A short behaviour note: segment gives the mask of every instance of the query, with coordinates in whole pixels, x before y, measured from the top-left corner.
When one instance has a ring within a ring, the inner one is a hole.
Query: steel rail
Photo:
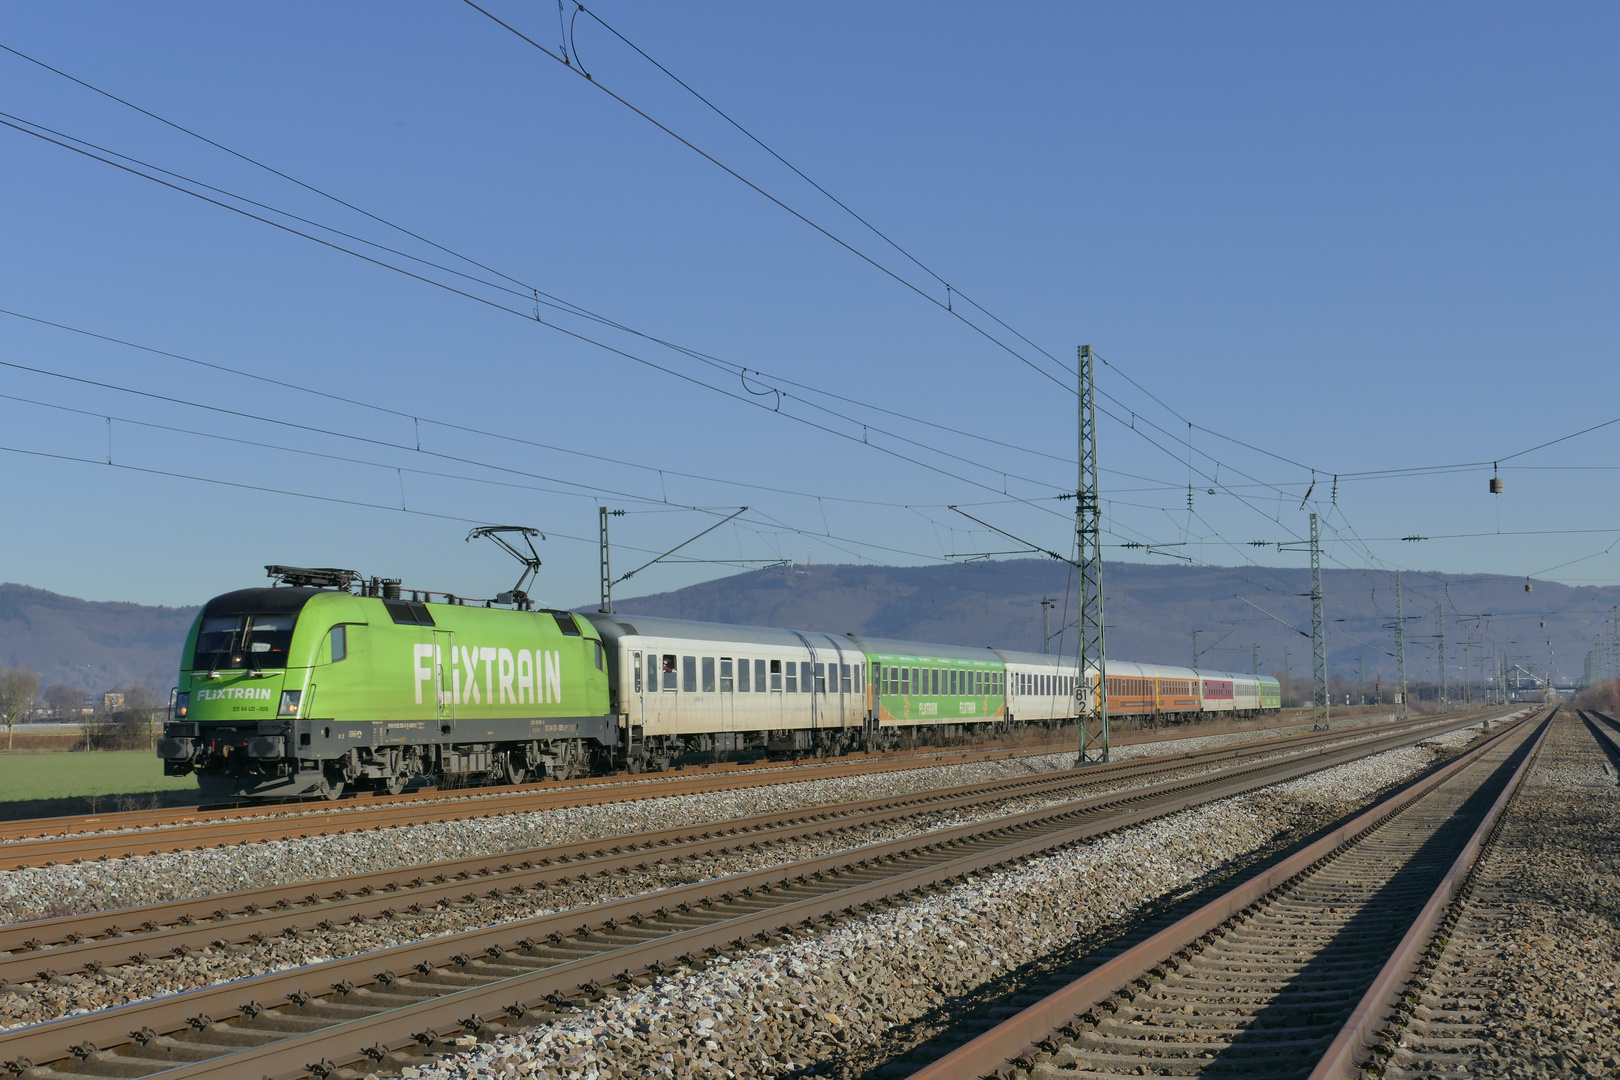
[[[1415,974],[1416,967],[1432,941],[1436,931],[1496,825],[1537,758],[1558,708],[1551,709],[1532,745],[1480,823],[1456,857],[1448,871],[1312,1072],[1308,1080],[1337,1080],[1355,1067],[1358,1058],[1364,1057]]]
[[[339,877],[0,926],[0,985],[143,961],[154,955],[182,956],[199,948],[331,928],[337,923],[391,916],[408,903],[412,911],[474,897],[465,891],[471,883],[488,896],[512,894],[575,877],[612,873],[720,854],[746,846],[754,848],[841,833],[926,815],[1166,773],[1325,742],[1345,744],[1388,736],[1388,731],[1362,730],[1256,749],[1252,744],[1136,759],[1106,774],[1079,769],[764,814],[719,823],[687,825],[656,832],[616,836]]]
[[[668,780],[597,782],[583,788],[564,788],[561,783],[541,790],[507,795],[484,795],[447,803],[429,801],[401,804],[340,806],[320,812],[277,817],[260,814],[226,820],[184,821],[167,828],[54,836],[0,843],[0,870],[22,869],[33,865],[178,852],[228,844],[242,844],[336,834],[396,825],[471,820],[521,813],[779,785],[822,779],[916,769],[915,763],[885,762],[775,769],[752,775],[709,774]],[[1302,741],[1309,732],[1248,743]],[[981,759],[1005,760],[1014,756],[1005,750]],[[1114,771],[1129,764],[1125,762],[1089,768]],[[1472,722],[1455,716],[1445,721],[1424,720],[1416,723]]]
[[[882,760],[775,767],[748,773],[712,771],[637,779],[598,777],[469,790],[461,795],[420,798],[388,794],[362,801],[291,803],[179,814],[162,811],[131,811],[124,824],[112,820],[113,814],[75,820],[85,831],[60,831],[51,818],[32,818],[27,833],[0,844],[0,870],[24,870],[30,859],[97,851],[97,846],[117,855],[147,855],[181,840],[189,847],[208,847],[222,840],[245,844],[302,829],[301,836],[321,835],[318,829],[384,827],[404,821],[456,821],[555,808],[709,792],[896,771],[923,767],[913,761]],[[974,762],[1032,756],[1000,750],[973,757]]]
[[[452,803],[538,793],[555,793],[634,784],[656,785],[691,780],[696,776],[749,775],[778,771],[871,766],[875,772],[916,767],[918,762],[970,761],[1037,756],[1066,750],[1068,745],[1055,743],[1038,745],[958,747],[930,747],[918,750],[851,753],[837,759],[797,760],[772,759],[752,762],[712,762],[693,765],[690,775],[684,765],[668,773],[595,775],[564,780],[540,780],[517,785],[492,784],[462,788],[427,786],[392,796],[373,791],[354,791],[335,801],[311,799],[212,804],[187,810],[179,808],[133,810],[0,821],[0,842],[104,832],[113,829],[161,828],[180,823],[202,823],[258,817],[291,818],[389,806]]]
[[[1596,710],[1577,710],[1577,714],[1594,737],[1605,754],[1616,765],[1616,777],[1620,780],[1620,725],[1603,713]]]
[[[319,1025],[328,1029],[185,1067],[177,1076],[303,1075],[313,1046],[327,1053],[359,1055],[359,1047],[384,1041],[391,1050],[411,1044],[419,1025],[454,1026],[498,998],[531,1010],[548,998],[610,975],[689,959],[692,948],[746,943],[749,936],[945,882],[1183,809],[1255,790],[1427,736],[1409,731],[1338,750],[1318,749],[1308,760],[1284,759],[1133,791],[873,845],[835,854],[390,948],[0,1032],[0,1058],[27,1079],[90,1075],[68,1067],[34,1068],[33,1062],[70,1062],[75,1054],[128,1077],[160,1071],[177,1058],[220,1054],[220,1047],[268,1037],[259,1018],[271,1017],[281,1028]],[[458,985],[431,987],[436,965],[452,964]],[[230,1000],[243,1017],[216,1023],[209,1011]],[[401,1010],[403,992],[441,995]],[[364,999],[387,1011],[350,1021]],[[294,1004],[266,1009],[257,1002],[286,1000]],[[483,972],[490,985],[464,989]],[[548,965],[520,975],[512,966]],[[418,975],[392,975],[415,966]]]
[[[571,879],[621,872],[857,830],[940,812],[959,810],[1201,766],[1243,754],[1223,752],[1194,760],[1151,758],[1132,763],[1136,769],[1104,776],[1081,769],[759,815],[717,823],[705,823],[334,878],[0,926],[0,984],[101,968],[163,954],[181,955],[201,947],[328,928],[337,923],[394,914],[397,907],[410,903],[412,910],[475,897],[465,891],[472,884],[487,896],[510,894]],[[142,951],[127,958],[122,953],[133,946]]]
[[[879,773],[942,764],[1011,759],[1067,752],[1069,744],[1057,739],[1036,744],[925,748],[916,750],[851,753],[835,760],[803,761],[712,762],[694,765],[691,776],[678,766],[676,774],[601,775],[562,780],[543,780],[520,785],[490,785],[467,788],[427,787],[392,796],[374,792],[355,792],[334,803],[318,800],[291,800],[268,803],[233,803],[176,812],[176,808],[122,811],[0,821],[0,844],[60,836],[104,833],[115,830],[158,829],[258,818],[290,819],[406,805],[438,805],[491,800],[541,793],[551,795],[633,785],[657,786],[720,776],[755,776],[783,771],[808,772],[819,769],[842,775],[867,772]],[[1116,740],[1116,745],[1136,745],[1266,729],[1263,722],[1228,724],[1211,722],[1173,731],[1142,733]],[[1273,724],[1273,730],[1297,725]]]
[[[1214,934],[1219,927],[1257,907],[1267,896],[1293,885],[1461,772],[1513,738],[1521,737],[1527,725],[1540,723],[1536,746],[1545,734],[1552,712],[1540,712],[1504,727],[1495,736],[1339,826],[1306,847],[1251,878],[970,1041],[911,1074],[908,1080],[960,1080],[967,1077],[996,1077],[1009,1067],[1029,1066],[1050,1035],[1090,1009],[1123,993],[1134,983],[1144,985],[1172,957]],[[1514,784],[1523,772],[1515,772]]]
[[[549,782],[545,785],[487,789],[448,800],[383,797],[364,803],[324,803],[315,811],[277,806],[274,811],[228,811],[221,816],[154,818],[135,829],[46,835],[0,843],[0,870],[54,865],[70,859],[151,855],[229,844],[240,844],[387,827],[403,823],[459,821],[546,810],[768,786],[814,780],[899,771],[920,767],[914,762],[880,761],[778,768],[753,774],[709,773],[643,780],[595,778],[595,782],[571,787],[574,781]],[[1016,757],[1005,750],[975,760],[1004,760]]]

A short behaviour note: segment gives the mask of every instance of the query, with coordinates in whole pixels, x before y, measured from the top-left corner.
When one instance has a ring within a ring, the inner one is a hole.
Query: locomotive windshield
[[[287,614],[242,614],[236,615],[205,617],[199,630],[192,669],[224,670],[237,669],[284,669],[297,616]]]

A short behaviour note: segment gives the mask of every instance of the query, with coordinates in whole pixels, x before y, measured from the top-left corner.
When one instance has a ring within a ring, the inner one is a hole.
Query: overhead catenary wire
[[[0,124],[188,195],[405,276],[517,316],[617,356],[673,376],[685,382],[848,441],[872,447],[879,452],[987,491],[1010,494],[1004,489],[952,471],[870,440],[870,432],[874,429],[915,447],[977,465],[966,458],[861,422],[821,406],[813,406],[862,429],[861,438],[800,415],[770,406],[553,322],[532,319],[528,313],[402,267],[230,204],[120,162],[1,117]],[[1031,500],[1019,500],[1042,512],[1056,513]],[[992,469],[996,474],[1011,475],[1004,470]],[[1028,482],[1038,484],[1042,482],[1020,477]]]
[[[1548,441],[1515,453],[1498,460],[1506,460],[1510,457],[1517,457],[1527,453],[1553,445],[1589,432],[1594,431],[1607,426],[1612,423],[1620,422],[1620,420],[1609,421],[1586,428],[1568,435],[1559,437],[1558,439],[1548,440]],[[1218,437],[1244,447],[1253,451],[1267,455],[1297,466],[1303,468],[1305,467],[1301,463],[1293,461],[1280,455],[1275,454],[1262,448],[1246,443],[1241,440],[1234,439],[1217,431],[1213,431],[1210,429],[1199,426],[1199,430],[1209,431],[1212,434]],[[492,273],[500,274],[500,276],[507,278],[507,280],[515,281],[517,279],[507,277],[507,275],[502,274],[498,271],[493,270],[481,263],[478,263],[474,260],[469,259],[465,256],[463,256],[458,253],[454,252],[450,249],[437,244],[417,234],[410,231],[410,230],[401,228],[401,231],[417,239],[430,244],[453,255],[457,258],[465,259],[470,265],[475,265]],[[1122,372],[1119,372],[1121,374],[1130,382],[1139,389],[1148,394],[1148,396],[1154,399],[1160,406],[1165,408],[1173,414],[1179,416],[1179,414],[1165,402],[1160,399],[1150,391],[1147,390],[1134,380],[1129,377],[1129,375]],[[1519,531],[1514,532],[1498,533],[1461,534],[1454,534],[1450,536],[1436,537],[1440,539],[1452,539],[1470,535],[1479,536],[1508,535],[1534,535],[1534,533],[1530,533]],[[387,222],[386,220],[379,217],[366,211],[362,210],[358,207],[339,199],[333,199],[343,205],[374,219],[389,225],[390,227],[399,228],[399,226],[395,226],[392,222]],[[1346,478],[1368,478],[1377,475],[1394,475],[1398,472],[1405,472],[1409,470],[1390,470],[1392,471],[1374,472],[1370,472],[1358,474],[1346,474]],[[313,191],[325,195],[326,193],[322,192],[318,189],[306,184],[301,181],[298,181],[289,176],[273,169],[268,170],[285,177],[295,183],[299,183],[300,185],[308,188]],[[1361,545],[1364,553],[1366,554],[1370,561],[1376,561],[1376,556],[1372,553],[1370,548],[1366,547],[1367,542],[1358,537],[1356,539],[1361,542]],[[567,306],[561,309],[565,310],[572,314],[580,315],[582,317],[593,317],[588,314],[582,314],[583,309],[577,309],[572,306]],[[925,444],[913,442],[913,444],[926,449],[931,452],[949,454],[949,452],[941,450],[936,447],[929,447]],[[245,160],[251,161],[255,164],[260,164],[252,159],[232,151],[218,143],[213,143],[213,145],[220,146],[221,149],[224,149],[228,152],[235,154],[239,157],[241,157]],[[1022,448],[1010,445],[1012,444],[1001,443],[1000,445],[1005,446],[1010,449],[1019,450],[1020,452],[1041,453],[1037,451],[1032,451],[1027,448]],[[1206,521],[1203,522],[1207,528],[1210,528],[1212,533],[1221,539],[1222,542],[1230,545],[1230,541],[1226,541],[1224,537],[1219,537],[1219,533]],[[891,413],[891,415],[894,415],[902,419],[909,420],[915,422],[924,422],[919,420],[916,418],[903,416],[905,414]],[[848,211],[848,207],[842,207],[860,220],[870,228],[870,223],[861,218],[852,211]],[[442,270],[452,273],[462,273],[458,271],[440,266],[437,264],[431,264]],[[839,418],[840,419],[849,420],[850,418],[846,417],[841,414],[828,410],[830,414]],[[987,490],[994,491],[996,490],[993,485],[984,484],[980,483],[979,486]],[[821,406],[817,406],[812,402],[808,402],[802,397],[797,399],[802,403],[818,408]],[[996,319],[997,323],[1007,328],[1012,333],[1016,334],[1017,332],[998,319]],[[1236,494],[1232,490],[1234,485],[1223,485],[1221,487],[1231,493]],[[887,242],[892,242],[880,232],[873,227],[874,234],[875,232]],[[909,252],[905,252],[904,249],[899,247],[899,245],[892,245],[904,254],[909,258],[911,257]],[[1211,460],[1215,461],[1217,465],[1217,477],[1220,472],[1218,466],[1223,463],[1211,456]],[[609,321],[604,323],[606,325],[610,325],[622,329],[628,329]],[[906,455],[899,455],[905,460],[911,461],[921,464],[920,462],[915,462],[914,459]],[[180,127],[177,125],[170,124],[170,126],[176,127],[180,130],[187,131],[188,134],[194,134],[187,129]],[[970,437],[977,437],[976,433],[970,432],[959,432]],[[862,407],[873,408],[875,407],[868,404],[869,403],[859,402]],[[962,478],[953,473],[947,473],[945,474],[956,479],[962,479]],[[398,253],[407,258],[415,259],[417,257],[402,253]],[[162,118],[155,115],[157,114],[147,113],[147,115],[151,115],[156,119],[162,120]],[[922,267],[929,273],[933,275],[933,271],[925,266]],[[593,18],[598,18],[598,22],[600,19],[593,13],[586,12]],[[40,65],[50,69],[51,70],[56,71],[59,69],[52,68],[48,65]],[[114,95],[107,95],[115,100],[122,101],[123,99],[116,98]],[[1389,538],[1373,538],[1375,542],[1384,540]],[[819,190],[823,190],[823,193],[828,195],[829,198],[834,198],[828,193],[827,193],[817,185]],[[370,244],[373,242],[359,239],[359,242]],[[1587,531],[1600,532],[1606,532],[1610,530],[1589,530]],[[708,386],[700,380],[692,380],[697,382],[701,385]],[[1023,338],[1022,335],[1017,335],[1024,341],[1028,342],[1028,338]],[[890,435],[900,438],[905,438],[901,436],[895,436],[895,433],[889,432]],[[1047,456],[1056,459],[1056,455],[1044,455],[1042,456]],[[993,314],[986,312],[991,318],[996,318]],[[753,138],[752,133],[747,133],[745,129],[745,134],[749,134],[749,138]],[[1270,486],[1268,485],[1260,484],[1257,480],[1257,486]],[[37,63],[37,61],[33,61],[32,57],[25,57],[25,58]],[[935,275],[942,283],[944,279]],[[813,392],[815,392],[815,388],[806,388]],[[960,292],[956,290],[955,295],[960,296]],[[98,89],[96,89],[98,93],[106,93]],[[790,163],[788,163],[783,159],[784,163],[792,167]],[[813,181],[809,181],[809,177],[804,177],[807,181],[814,183]],[[1017,501],[1022,501],[1027,503],[1027,500],[1014,500]],[[75,79],[76,82],[82,82],[82,80]],[[203,139],[205,140],[212,143],[212,140]],[[1113,368],[1117,372],[1120,370],[1117,368]],[[164,120],[163,123],[169,123],[168,121]],[[1104,363],[1109,363],[1105,358]],[[133,108],[139,108],[136,106],[130,106]],[[966,460],[959,457],[958,460]],[[716,481],[723,483],[728,481]],[[613,29],[608,26],[609,31]],[[140,110],[138,111],[146,112],[146,110]],[[833,199],[835,203],[839,200]],[[1351,530],[1353,536],[1355,531]],[[269,168],[268,166],[260,166],[262,167]],[[1040,346],[1033,346],[1038,349]],[[631,44],[627,40],[626,44]],[[839,206],[844,206],[841,202]],[[919,263],[918,262],[919,267],[923,265]],[[649,338],[649,340],[657,340],[655,339]],[[1019,478],[1027,480],[1029,478]],[[637,52],[641,51],[638,47]],[[72,76],[67,76],[65,77],[72,78]],[[612,31],[616,34],[617,34],[617,31]],[[10,51],[15,52],[15,50],[7,50]],[[636,331],[627,331],[631,333]],[[815,427],[820,425],[811,425]],[[1346,522],[1346,526],[1348,527],[1348,522]],[[91,87],[92,90],[97,88]],[[599,343],[592,342],[595,344],[601,344]],[[636,47],[632,44],[632,48]],[[651,57],[647,58],[651,61]],[[730,121],[730,117],[726,118]],[[765,148],[769,151],[769,147]],[[774,150],[770,152],[774,154]],[[984,310],[981,306],[980,310]],[[1044,349],[1040,351],[1044,353]],[[1001,470],[993,470],[997,472]],[[884,504],[888,506],[892,504]],[[607,24],[603,23],[604,27]],[[765,144],[761,143],[762,147]],[[843,399],[846,400],[853,400],[851,399]],[[1029,481],[1032,482],[1039,482],[1037,481]],[[798,171],[795,167],[796,173]],[[391,251],[394,249],[387,249]],[[1049,356],[1051,354],[1044,354]],[[581,10],[585,10],[582,7]],[[129,103],[125,102],[123,103],[127,104]],[[323,225],[322,228],[326,228]],[[799,418],[795,417],[793,418],[797,419]],[[844,437],[848,437],[846,434]]]
[[[542,297],[547,305],[603,324],[625,332],[632,333],[697,358],[715,359],[695,350],[664,340],[653,335],[646,334],[616,320],[611,319],[576,303],[561,298],[517,277],[500,270],[486,263],[432,239],[391,219],[368,210],[351,201],[345,199],[254,157],[201,133],[193,128],[173,121],[124,97],[114,93],[12,47],[0,43],[0,48],[28,62],[40,67],[91,91],[201,142],[319,196],[347,209],[360,214],[369,219],[434,248],[479,269],[502,278],[516,288],[510,289],[495,283],[484,281],[473,276],[417,257],[341,230],[337,230],[290,213],[224,190],[183,176],[146,163],[141,164],[153,169],[208,189],[275,212],[316,227],[324,229],[357,241],[445,271],[472,280],[501,289],[515,296],[527,298],[531,296],[538,300]],[[864,401],[860,401],[826,391],[821,388],[784,379],[779,376],[772,375],[768,377],[796,386],[805,391],[819,394],[861,406],[882,413],[910,421],[943,428],[943,425],[935,425],[923,419],[883,408]],[[1064,460],[1056,455],[994,439],[975,432],[945,428],[957,434],[1024,453],[1050,458],[1054,460]],[[1072,375],[1072,369],[1068,368],[1049,353],[971,299],[964,296],[962,297],[1012,333],[1056,362]],[[863,218],[805,176],[806,181],[811,183],[853,216],[909,258],[914,258],[885,234],[876,229],[870,222]],[[717,111],[731,123],[735,124],[734,120],[719,110],[710,102],[670,73],[650,57],[646,59],[658,66],[707,105]],[[761,142],[759,144],[800,175],[805,175]],[[593,19],[601,22],[600,17],[579,5],[579,11],[583,11]],[[604,22],[601,24],[623,40],[623,36]],[[626,40],[626,44],[646,56],[638,47]],[[102,152],[124,157],[106,149],[98,147]],[[919,262],[918,265],[937,278],[932,271]],[[52,132],[64,138],[73,138],[60,132]],[[46,131],[53,131],[41,125],[34,125]],[[738,125],[752,139],[756,138]],[[958,289],[955,295],[962,295]],[[27,121],[20,121],[24,123],[32,123]],[[96,144],[85,143],[92,146]],[[943,285],[943,279],[939,279]]]
[[[512,25],[471,0],[462,0],[470,7],[521,40],[584,79],[591,85],[798,220],[923,299],[956,318],[993,344],[1068,392],[1077,393],[1077,388],[1061,379],[958,312],[946,301],[942,301],[870,256],[740,173],[614,91],[593,76],[575,68],[558,55]]]

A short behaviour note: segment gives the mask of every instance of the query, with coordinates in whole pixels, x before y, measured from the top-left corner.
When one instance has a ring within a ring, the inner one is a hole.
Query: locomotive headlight
[[[301,696],[301,691],[295,690],[282,692],[277,716],[286,717],[297,717]]]
[[[189,692],[180,692],[174,697],[171,719],[185,719],[189,713]]]

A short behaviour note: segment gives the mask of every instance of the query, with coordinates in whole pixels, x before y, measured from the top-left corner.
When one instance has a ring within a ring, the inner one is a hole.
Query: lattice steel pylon
[[[1408,719],[1404,621],[1402,606],[1401,573],[1397,570],[1394,574],[1395,594],[1395,620],[1396,654],[1399,678],[1398,700],[1396,711],[1396,720]]]
[[[1103,763],[1109,761],[1109,728],[1104,609],[1096,421],[1094,401],[1093,354],[1090,345],[1079,346],[1079,483],[1076,502],[1077,559],[1080,579],[1078,671],[1078,764]],[[1083,697],[1095,671],[1095,680],[1089,705]]]
[[[1449,703],[1449,695],[1447,683],[1446,654],[1443,607],[1437,603],[1437,672],[1438,676],[1437,687],[1437,706],[1440,712],[1448,711]]]
[[[1321,572],[1321,550],[1317,513],[1310,514],[1310,537],[1313,679],[1313,730],[1328,730],[1330,708],[1327,677],[1327,661],[1323,607],[1323,594]]]

